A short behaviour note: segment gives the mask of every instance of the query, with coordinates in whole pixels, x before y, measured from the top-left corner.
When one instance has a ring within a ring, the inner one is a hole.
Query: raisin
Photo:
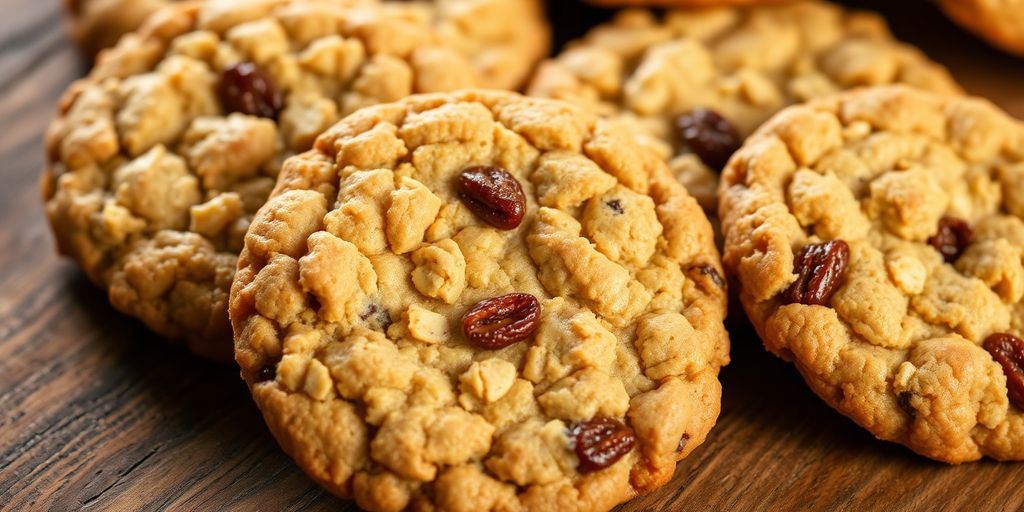
[[[364,312],[360,315],[360,319],[364,321],[368,321],[371,317],[375,317],[378,313],[380,308],[376,303],[371,303]]]
[[[709,278],[718,288],[725,289],[726,287],[726,283],[724,278],[714,266],[705,264],[698,267],[698,271]]]
[[[387,310],[376,303],[371,303],[367,308],[367,310],[362,312],[359,316],[362,322],[371,323],[376,322],[378,328],[386,333],[391,326],[391,314]]]
[[[389,313],[386,309],[382,309],[377,315],[377,321],[382,331],[387,332],[387,331],[393,323],[393,321]]]
[[[821,244],[812,244],[807,246],[799,252],[796,258],[795,265],[798,277],[785,293],[784,298],[788,304],[797,303],[807,305],[827,305],[837,287],[842,284],[849,262],[850,252],[848,244],[841,240],[834,240]]]
[[[975,232],[969,223],[961,219],[950,217],[944,217],[939,221],[937,234],[928,239],[929,244],[942,254],[947,263],[952,263],[957,260],[971,242]]]
[[[465,169],[459,176],[459,195],[462,200],[476,215],[489,224],[500,229],[509,230],[517,228],[523,220],[526,210],[526,198],[520,183],[506,170],[497,167],[475,166]]]
[[[620,215],[624,214],[624,209],[619,199],[613,199],[605,202],[606,205],[613,211],[615,215]]]
[[[257,378],[257,382],[264,382],[276,379],[276,364],[269,364],[264,366],[258,371]]]
[[[574,441],[574,449],[579,461],[578,472],[583,473],[588,473],[608,467],[620,459],[632,449],[636,441],[634,433],[630,428],[618,420],[607,417],[596,417],[588,421],[576,424],[569,429],[570,438]]]
[[[230,113],[235,112],[272,119],[276,119],[283,107],[283,101],[281,93],[268,76],[266,75],[252,62],[240,62],[226,68],[222,74],[218,89],[219,96],[225,110]]]
[[[386,333],[393,322],[388,311],[384,308],[375,303],[371,303],[364,312],[360,315],[360,319],[369,323],[374,321],[380,329]]]
[[[682,452],[685,448],[687,444],[690,439],[690,435],[686,433],[683,433],[677,446],[676,452]]]
[[[994,360],[1000,364],[1006,377],[1009,401],[1018,408],[1024,410],[1024,340],[1008,333],[997,333],[989,336],[982,346],[990,353]]]
[[[720,171],[724,168],[732,154],[739,149],[742,140],[734,126],[727,120],[715,111],[705,108],[697,108],[676,118],[676,126],[681,140],[712,170]]]
[[[541,309],[538,301],[533,295],[522,293],[513,293],[479,302],[463,316],[463,329],[468,339],[477,346],[489,350],[500,349],[528,338],[537,329]]]

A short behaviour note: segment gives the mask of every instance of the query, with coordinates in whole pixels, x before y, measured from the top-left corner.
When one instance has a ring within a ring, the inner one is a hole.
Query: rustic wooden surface
[[[37,178],[41,163],[40,139],[60,91],[85,68],[64,35],[58,0],[0,0],[0,174],[0,509],[95,510],[352,510],[352,504],[333,498],[313,484],[276,448],[235,370],[204,363],[159,342],[140,325],[116,314],[71,263],[55,257],[38,198]],[[706,444],[680,465],[674,481],[660,491],[627,504],[620,510],[1021,510],[1024,506],[1024,464],[979,463],[950,468],[918,457],[902,447],[878,441],[818,401],[789,367],[766,354],[742,321],[733,321],[734,361],[722,374],[725,396],[721,420]],[[888,12],[899,33],[951,67],[969,90],[988,97],[1024,119],[1024,61],[998,54],[951,26],[923,1],[859,1]],[[603,17],[566,0],[553,0],[566,21],[557,23],[564,39],[578,29],[581,22]]]

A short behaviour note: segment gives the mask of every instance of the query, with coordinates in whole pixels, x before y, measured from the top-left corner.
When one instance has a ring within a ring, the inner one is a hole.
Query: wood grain
[[[3,121],[0,149],[3,183],[0,193],[0,510],[354,510],[352,504],[333,498],[313,484],[282,454],[268,433],[235,370],[204,363],[159,342],[140,325],[115,313],[72,264],[55,256],[38,197],[37,176],[42,164],[40,140],[61,90],[85,69],[63,33],[58,0],[0,0],[0,117]],[[632,501],[620,510],[937,510],[1024,510],[1024,465],[984,462],[951,468],[919,457],[899,446],[878,441],[818,401],[789,367],[765,353],[747,325],[733,319],[734,361],[723,373],[725,397],[721,420],[706,444],[680,465],[674,481],[659,492]],[[899,33],[951,67],[970,91],[987,96],[1024,119],[1024,62],[996,53],[952,26],[924,2],[860,1],[888,12]],[[608,15],[564,0],[555,0],[556,25],[563,40],[580,32],[584,24]]]

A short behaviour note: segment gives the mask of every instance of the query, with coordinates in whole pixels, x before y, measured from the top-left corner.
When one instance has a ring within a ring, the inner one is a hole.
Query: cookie
[[[900,86],[863,89],[784,110],[758,130],[736,153],[723,174],[720,211],[725,238],[725,265],[739,284],[740,300],[768,350],[794,364],[810,387],[831,406],[882,439],[898,442],[925,456],[954,464],[987,456],[1002,460],[1024,460],[1024,301],[1024,193],[1024,126],[983,100],[934,94]]]
[[[350,112],[367,105],[396,100],[411,93],[453,90],[482,83],[474,65],[459,52],[445,45],[432,27],[373,5],[346,7],[342,1],[262,0],[258,2],[181,3],[156,15],[139,33],[126,36],[117,47],[105,52],[89,76],[69,87],[45,139],[49,162],[43,179],[47,212],[61,252],[76,260],[94,283],[107,290],[112,304],[167,338],[181,340],[200,355],[229,360],[232,352],[227,297],[248,222],[272,190],[283,158],[310,148],[319,133]]]
[[[962,26],[972,31],[996,46],[1008,52],[1024,56],[1024,0],[938,0],[938,4],[949,17]]]
[[[230,308],[241,372],[277,441],[313,479],[331,491],[372,511],[425,510],[605,510],[671,480],[676,463],[702,443],[720,412],[719,368],[728,362],[728,338],[723,326],[726,292],[710,224],[698,204],[669,173],[663,161],[634,142],[625,128],[564,103],[493,91],[418,96],[358,111],[319,137],[314,150],[287,160],[273,195],[249,227],[232,291]]]
[[[855,86],[899,82],[941,92],[959,91],[947,72],[916,49],[893,40],[884,21],[875,14],[847,10],[821,1],[802,1],[784,5],[743,8],[722,8],[668,11],[661,19],[648,11],[625,11],[608,24],[599,27],[542,66],[529,89],[531,95],[569,100],[605,115],[620,115],[636,124],[636,131],[668,161],[673,171],[708,211],[715,210],[718,172],[741,141],[770,116],[785,106]]]
[[[171,0],[64,0],[64,5],[71,18],[71,35],[77,45],[90,56],[98,54],[101,50],[115,45],[120,37],[139,28],[151,14],[171,4]]]
[[[447,0],[395,1],[385,0],[384,5],[405,15],[416,17],[421,22],[431,24],[447,45],[464,53],[481,73],[484,86],[511,90],[520,87],[538,61],[548,54],[550,42],[549,28],[543,16],[543,8],[539,0]],[[72,17],[72,36],[90,56],[114,45],[121,36],[138,28],[148,16],[160,9],[179,2],[175,0],[65,0],[66,6]],[[322,0],[342,2],[346,4],[378,4],[382,0]],[[265,3],[266,0],[242,0],[241,3]]]
[[[709,7],[731,6],[754,5],[785,2],[789,0],[586,0],[590,3],[601,6],[616,7],[623,7],[627,6],[640,7],[644,6],[673,7],[680,7],[689,8],[698,7],[702,8]]]

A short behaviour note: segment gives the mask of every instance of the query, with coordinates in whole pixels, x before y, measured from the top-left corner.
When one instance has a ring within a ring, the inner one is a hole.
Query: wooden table
[[[115,313],[70,262],[56,258],[38,198],[37,177],[42,164],[40,140],[60,91],[85,69],[63,33],[58,0],[0,0],[0,118],[3,124],[0,140],[0,387],[0,509],[101,510],[352,510],[352,504],[335,499],[310,482],[275,445],[235,370],[204,363],[159,342],[140,325]],[[680,465],[674,481],[658,492],[626,504],[620,510],[948,510],[1019,510],[1024,508],[1024,464],[975,463],[954,468],[930,462],[897,445],[877,441],[816,399],[791,369],[765,352],[744,322],[733,319],[734,361],[723,373],[725,399],[720,423],[704,445]],[[1024,119],[1024,61],[998,54],[953,27],[921,0],[860,1],[877,8],[900,3],[899,12],[889,12],[899,34],[950,66],[969,90],[987,96]],[[553,0],[576,21],[605,16],[564,0]],[[579,31],[562,22],[562,40]]]

